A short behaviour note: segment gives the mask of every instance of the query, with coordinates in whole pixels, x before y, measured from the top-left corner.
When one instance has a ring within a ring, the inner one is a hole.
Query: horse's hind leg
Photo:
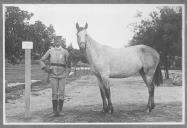
[[[147,108],[149,111],[150,113],[152,109],[154,109],[155,106],[154,101],[154,87],[153,83],[149,83],[150,86],[148,87],[149,95],[149,99],[148,103]]]
[[[151,112],[151,111],[154,107],[155,106],[154,103],[154,86],[152,80],[153,82],[153,76],[154,72],[150,70],[149,72],[145,74],[144,69],[143,71],[143,67],[139,72],[143,79],[145,83],[148,88],[149,95],[148,102],[146,110],[149,112]]]

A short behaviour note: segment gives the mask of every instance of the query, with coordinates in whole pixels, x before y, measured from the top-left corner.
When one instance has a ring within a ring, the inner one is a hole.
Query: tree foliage
[[[29,24],[29,22],[30,18],[35,14],[22,10],[20,10],[20,8],[12,6],[8,6],[6,7],[5,16],[5,56],[9,61],[10,63],[14,64],[18,63],[23,59],[24,55],[24,50],[22,50],[22,41],[33,41],[33,47],[32,54],[32,58],[36,59],[40,58],[47,49],[49,49],[50,43],[55,37],[55,31],[52,25],[51,25],[48,27],[44,25],[41,21],[35,21],[35,23],[33,24]]]
[[[49,49],[50,43],[54,39],[55,35],[55,31],[52,25],[51,25],[48,27],[44,25],[41,21],[36,21],[35,23],[29,26],[29,34],[28,38],[33,41],[33,57],[36,59],[40,57]]]
[[[164,8],[160,8],[160,12],[153,11],[150,15],[151,18],[142,20],[140,24],[135,24],[134,29],[135,34],[131,42],[131,45],[144,44],[150,46],[154,48],[160,53],[161,57],[161,61],[165,68],[168,76],[165,77],[169,78],[168,72],[168,68],[169,64],[168,61],[169,57],[174,56],[182,56],[182,8],[180,7],[174,7],[176,8],[168,7],[162,7]]]
[[[83,53],[80,49],[74,49],[71,43],[67,48],[67,49],[69,53],[69,58],[72,64],[72,66],[75,66],[79,61],[83,61],[81,62],[88,64],[88,60],[87,59]]]
[[[23,52],[21,49],[21,42],[22,40],[26,40],[26,33],[28,25],[27,21],[33,16],[33,14],[26,11],[23,11],[18,8],[19,7],[14,7],[8,6],[10,7],[6,7],[5,18],[5,49],[6,47],[5,55],[8,59],[13,61],[14,60],[13,58],[23,59],[22,58],[22,56],[21,56]]]

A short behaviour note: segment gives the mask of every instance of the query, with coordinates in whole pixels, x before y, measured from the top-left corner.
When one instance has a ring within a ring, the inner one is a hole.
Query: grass
[[[24,83],[25,79],[25,66],[24,64],[14,65],[6,64],[5,67],[5,79],[7,82],[8,83]],[[31,91],[39,91],[48,88],[50,88],[50,86],[47,82],[47,80],[48,74],[41,70],[40,65],[36,64],[32,64],[31,69],[31,79],[34,80],[41,80],[37,82],[31,84]],[[20,85],[13,87],[7,87],[6,90],[6,103],[8,99],[15,100],[23,95],[25,86],[24,84],[20,84]],[[89,74],[84,72],[86,71],[76,71],[76,74],[71,76],[67,78],[67,84],[79,78],[84,75]]]
[[[8,64],[6,64],[5,67],[5,78],[9,84],[11,81],[12,83],[17,82],[23,83],[25,78],[25,66],[24,64],[14,65],[15,66]],[[31,79],[34,80],[45,80],[47,77],[47,73],[43,72],[40,67],[40,65],[35,64],[31,66]]]
[[[10,64],[6,63],[5,66],[5,80],[9,83],[19,82],[20,83],[24,83],[25,75],[25,66],[24,64],[14,65],[14,66]],[[48,74],[41,70],[41,68],[39,64],[32,64],[31,67],[31,79],[34,80],[41,80],[43,81],[44,79],[44,82],[47,78]],[[76,74],[76,76],[82,75],[86,74],[85,71],[77,71]]]

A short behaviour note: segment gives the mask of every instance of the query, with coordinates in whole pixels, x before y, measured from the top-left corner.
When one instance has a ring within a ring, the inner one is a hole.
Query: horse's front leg
[[[101,110],[105,113],[109,112],[108,111],[108,107],[107,104],[105,91],[104,88],[100,88],[100,91],[103,103],[103,110]]]
[[[101,110],[105,113],[109,112],[108,111],[107,103],[106,98],[105,88],[104,87],[101,81],[101,78],[97,77],[98,81],[98,85],[100,89],[101,96],[103,104],[103,110]]]
[[[112,113],[113,113],[113,108],[111,100],[111,96],[110,87],[109,87],[105,89],[106,95],[108,102],[108,111]]]
[[[111,96],[110,87],[110,83],[108,79],[110,79],[106,77],[102,77],[102,81],[104,86],[106,96],[108,103],[108,111],[112,113],[113,113],[113,106],[111,100]]]

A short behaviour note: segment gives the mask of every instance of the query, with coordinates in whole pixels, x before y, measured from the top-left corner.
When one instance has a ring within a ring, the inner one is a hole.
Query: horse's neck
[[[94,61],[98,58],[99,54],[97,54],[101,52],[99,52],[101,49],[101,45],[94,40],[93,40],[88,34],[87,39],[86,51],[85,51],[87,58],[90,63],[91,64],[97,61]]]

